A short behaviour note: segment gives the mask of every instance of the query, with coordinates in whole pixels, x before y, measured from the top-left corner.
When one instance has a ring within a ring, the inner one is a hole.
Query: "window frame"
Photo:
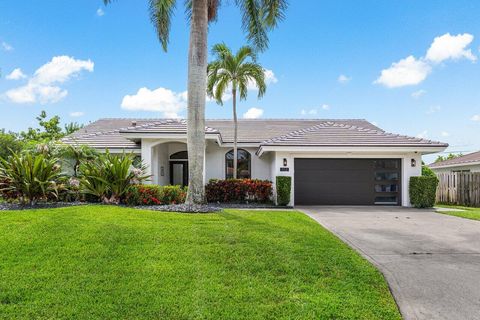
[[[245,149],[241,148],[237,148],[237,179],[251,179],[252,175],[252,157],[250,152]],[[239,177],[239,174],[238,170],[240,167],[238,162],[239,160],[238,154],[239,156],[240,152],[245,152],[248,158],[244,159],[240,159],[243,161],[247,161],[248,167],[248,177]],[[225,153],[225,162],[224,166],[225,170],[225,179],[233,179],[233,174],[229,178],[228,171],[228,165],[229,161],[232,161],[232,173],[233,171],[233,163],[234,159],[227,159],[230,153],[232,158],[233,158],[233,154],[234,150],[232,149]]]

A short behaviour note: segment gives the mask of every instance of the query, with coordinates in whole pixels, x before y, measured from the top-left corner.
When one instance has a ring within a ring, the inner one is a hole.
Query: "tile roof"
[[[335,121],[326,121],[316,125],[291,132],[285,135],[270,139],[261,143],[262,146],[296,145],[299,146],[416,146],[445,147],[449,145],[440,142],[402,135],[389,133],[377,128],[355,124],[340,123]]]
[[[474,163],[480,162],[480,151],[476,152],[474,152],[463,156],[447,160],[439,162],[433,163],[428,166],[431,168],[437,168],[449,166],[453,166],[458,165],[458,166],[471,164]]]
[[[413,146],[448,146],[445,144],[423,139],[392,134],[386,132],[367,121],[362,119],[245,119],[240,119],[238,123],[238,142],[262,145],[344,145]],[[157,133],[167,134],[172,133],[186,134],[186,121],[174,119],[101,119],[88,125],[64,139],[65,143],[86,144],[96,148],[139,149],[140,144],[126,138],[123,133],[140,133],[144,134]],[[232,120],[206,120],[206,134],[220,134],[223,143],[233,143],[233,125]]]

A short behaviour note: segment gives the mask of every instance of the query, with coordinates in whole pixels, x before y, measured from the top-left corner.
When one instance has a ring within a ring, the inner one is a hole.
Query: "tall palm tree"
[[[216,100],[218,104],[223,105],[223,97],[227,90],[231,90],[233,111],[234,133],[233,166],[233,179],[237,179],[237,171],[238,161],[237,148],[238,132],[237,109],[237,92],[241,100],[246,100],[248,93],[248,89],[251,84],[257,87],[258,91],[258,98],[262,98],[266,91],[265,76],[263,67],[256,62],[257,57],[253,48],[249,46],[244,46],[239,49],[235,55],[231,51],[224,43],[214,45],[212,52],[215,56],[215,60],[208,65],[207,72],[208,77],[207,86],[207,94]]]
[[[185,4],[190,22],[190,34],[188,60],[188,105],[187,142],[189,162],[189,185],[186,202],[188,204],[200,204],[205,202],[204,175],[205,129],[205,119],[207,55],[207,43],[208,23],[217,19],[218,10],[222,4],[222,0],[186,0]],[[268,46],[268,32],[277,26],[278,22],[283,19],[287,6],[287,0],[233,0],[240,9],[242,14],[242,25],[250,42],[259,50],[265,50]],[[148,0],[150,17],[162,46],[165,51],[167,50],[171,20],[177,0]],[[107,5],[114,0],[102,0]]]

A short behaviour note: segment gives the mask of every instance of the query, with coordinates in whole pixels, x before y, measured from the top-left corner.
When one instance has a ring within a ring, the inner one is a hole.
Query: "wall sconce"
[[[416,167],[417,163],[415,159],[411,159],[411,167]]]
[[[160,171],[160,175],[163,176],[165,175],[164,168],[165,167],[161,166]]]
[[[288,164],[287,159],[288,158],[284,158],[283,161],[283,166],[286,167],[287,167]]]

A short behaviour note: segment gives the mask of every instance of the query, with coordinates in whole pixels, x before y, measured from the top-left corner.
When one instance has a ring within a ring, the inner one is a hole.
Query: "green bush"
[[[432,169],[425,165],[422,165],[422,176],[432,177],[436,177],[436,175],[434,171]]]
[[[288,205],[290,201],[291,187],[291,177],[285,176],[277,176],[276,179],[277,205],[285,206]]]
[[[179,186],[170,186],[148,185],[131,185],[126,193],[124,202],[128,205],[134,206],[141,205],[165,205],[182,203],[185,201],[186,193],[186,189]]]
[[[439,182],[437,176],[420,176],[416,177],[410,177],[409,188],[410,200],[413,206],[417,208],[429,208],[434,206],[436,198],[436,190]]]
[[[28,202],[31,206],[40,200],[46,200],[50,198],[58,198],[58,192],[64,178],[62,174],[56,158],[49,158],[41,154],[36,155],[29,153],[22,154],[14,153],[6,159],[0,159],[0,190],[5,196],[14,198],[24,204]]]
[[[267,180],[247,179],[229,179],[223,180],[215,179],[211,179],[205,187],[207,200],[209,202],[232,203],[244,203],[249,202],[266,203],[271,202],[272,190],[272,182]]]
[[[130,154],[112,155],[108,151],[104,154],[100,154],[92,160],[85,162],[80,165],[80,183],[82,192],[99,198],[103,203],[110,204],[118,204],[121,200],[131,185],[140,183],[148,178],[144,173],[144,168],[133,168],[134,155]]]

